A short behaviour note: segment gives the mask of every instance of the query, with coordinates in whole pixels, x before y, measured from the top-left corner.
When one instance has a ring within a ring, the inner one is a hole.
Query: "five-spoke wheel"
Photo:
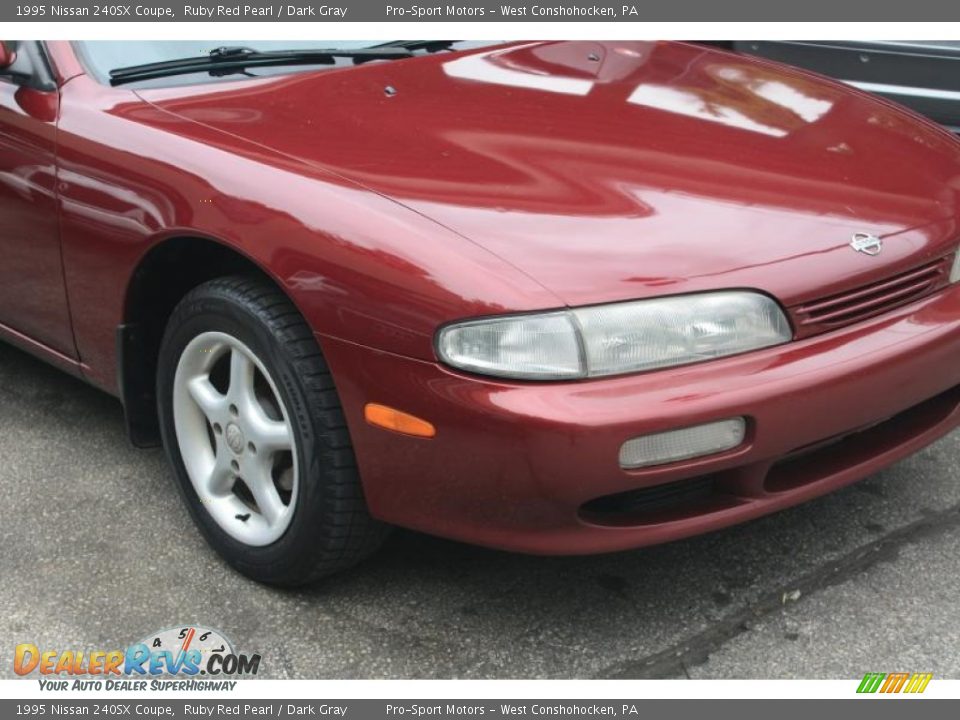
[[[202,284],[187,293],[170,315],[160,347],[157,374],[158,410],[163,441],[190,513],[208,541],[229,563],[248,576],[264,582],[290,586],[306,584],[358,562],[378,547],[388,529],[369,515],[343,410],[331,375],[312,329],[281,289],[260,275],[222,277]]]
[[[176,430],[187,471],[198,495],[216,521],[228,534],[249,545],[266,545],[280,537],[289,525],[298,487],[296,452],[288,416],[272,379],[262,363],[245,344],[223,332],[205,332],[196,336],[182,352],[174,382],[173,410]]]

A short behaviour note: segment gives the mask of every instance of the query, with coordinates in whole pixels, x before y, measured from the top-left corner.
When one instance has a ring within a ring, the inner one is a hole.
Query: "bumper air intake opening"
[[[799,449],[775,464],[767,473],[764,488],[769,493],[784,492],[834,475],[867,462],[885,452],[892,451],[920,437],[944,422],[960,406],[960,385],[912,407],[880,423],[864,429]]]
[[[617,526],[631,526],[655,524],[679,520],[722,510],[741,504],[742,500],[718,490],[719,475],[708,475],[600,497],[587,502],[580,509],[580,515],[585,521],[600,525]]]

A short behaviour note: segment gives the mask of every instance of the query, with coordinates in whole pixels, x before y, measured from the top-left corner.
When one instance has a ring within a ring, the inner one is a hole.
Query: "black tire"
[[[233,276],[209,281],[190,291],[175,308],[168,322],[159,353],[157,380],[158,407],[163,443],[191,515],[210,545],[233,567],[254,580],[280,586],[304,586],[355,564],[377,550],[389,528],[371,517],[367,510],[350,438],[333,380],[311,329],[289,299],[275,286],[257,277]],[[185,468],[173,420],[173,382],[182,351],[193,338],[206,331],[224,332],[240,340],[258,356],[273,378],[293,426],[301,478],[291,521],[283,535],[269,546],[248,546],[227,534],[203,507]]]

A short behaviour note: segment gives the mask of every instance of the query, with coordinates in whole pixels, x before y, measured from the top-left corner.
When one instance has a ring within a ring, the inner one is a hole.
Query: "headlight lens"
[[[582,329],[588,360],[589,374],[599,376],[654,369],[707,360],[787,342],[792,336],[788,322],[776,302],[764,295],[741,292],[720,292],[682,297],[671,297],[628,303],[580,309],[574,311]]]
[[[960,281],[960,252],[959,250],[955,257],[950,276],[950,282],[953,283]]]
[[[792,336],[790,325],[776,301],[756,292],[726,291],[588,307],[542,314],[509,316],[454,324],[440,330],[436,347],[442,360],[452,366],[483,374],[514,378],[548,380],[606,376],[694,363],[788,342]]]
[[[440,331],[437,346],[440,358],[452,366],[482,374],[505,377],[547,380],[577,378],[584,375],[580,349],[572,318],[568,311],[536,315],[512,316],[467,322],[445,327]]]

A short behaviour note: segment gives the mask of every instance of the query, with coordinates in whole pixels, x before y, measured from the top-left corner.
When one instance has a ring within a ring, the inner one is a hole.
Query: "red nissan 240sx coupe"
[[[133,443],[165,446],[187,506],[209,543],[232,565],[256,580],[287,585],[306,583],[356,562],[377,548],[390,524],[513,551],[553,554],[606,552],[673,540],[755,518],[847,485],[927,445],[960,424],[960,142],[942,128],[889,102],[803,71],[692,44],[641,42],[464,43],[460,42],[327,43],[21,42],[0,45],[0,336],[121,398]]]

